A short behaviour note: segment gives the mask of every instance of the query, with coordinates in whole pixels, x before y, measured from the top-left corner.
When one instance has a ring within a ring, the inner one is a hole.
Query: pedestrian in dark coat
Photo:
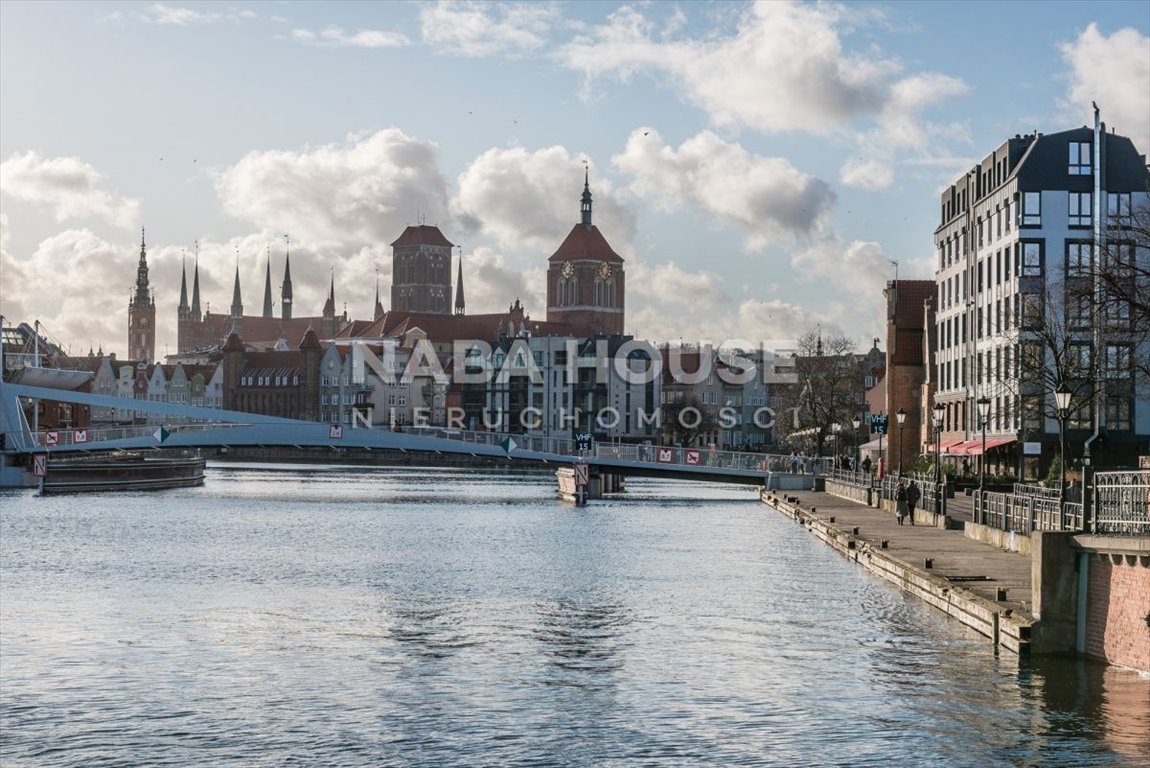
[[[914,513],[917,502],[920,499],[921,493],[920,489],[915,480],[911,480],[906,492],[907,497],[908,515],[910,520],[910,524],[914,526]]]
[[[906,487],[901,481],[897,483],[895,495],[897,521],[899,525],[904,525],[904,520],[908,512],[908,499]]]

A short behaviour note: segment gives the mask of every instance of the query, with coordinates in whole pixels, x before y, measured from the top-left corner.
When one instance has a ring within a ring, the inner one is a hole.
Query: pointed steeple
[[[141,247],[137,273],[136,289],[131,303],[133,306],[144,307],[151,306],[152,302],[149,281],[149,271],[146,258],[146,249],[144,231],[144,227],[141,230]]]
[[[198,259],[198,241],[196,241],[195,246],[194,278],[193,283],[191,311],[192,318],[198,322],[201,318],[200,295],[199,284]]]
[[[384,312],[381,302],[379,290],[379,281],[378,268],[376,274],[375,297],[375,302],[373,319],[378,320],[383,316]]]
[[[239,269],[237,263],[235,273],[232,304],[231,307],[231,316],[234,318],[243,317],[243,308],[241,296]]]
[[[182,320],[187,319],[190,311],[188,303],[188,295],[186,273],[186,256],[182,256],[181,265],[181,283],[180,300],[178,308],[178,318]]]
[[[289,236],[285,235],[285,264],[284,279],[281,288],[281,315],[283,320],[290,320],[292,317],[292,285],[290,269],[290,251],[288,237]]]
[[[329,294],[323,309],[323,317],[334,317],[335,313],[334,284],[334,268],[332,271],[331,284]]]
[[[267,253],[267,261],[265,277],[265,291],[263,307],[263,317],[271,319],[273,310],[271,277],[270,266],[270,246]]]
[[[458,271],[455,301],[455,314],[461,316],[465,314],[465,306],[464,287],[462,269],[462,246],[459,246],[459,253]]]
[[[585,185],[581,200],[582,226],[589,231],[592,227],[592,196],[589,189],[589,172],[585,170]]]

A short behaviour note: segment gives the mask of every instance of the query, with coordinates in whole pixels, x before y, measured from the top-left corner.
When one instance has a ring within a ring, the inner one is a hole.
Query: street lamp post
[[[899,431],[898,454],[898,472],[900,479],[903,473],[903,429],[906,418],[906,413],[904,409],[900,407],[896,414],[896,419]]]
[[[940,403],[936,403],[933,408],[933,422],[936,434],[935,488],[936,497],[935,502],[935,514],[941,514],[942,510],[942,501],[943,497],[941,481],[941,438],[943,419],[945,412],[945,406]]]
[[[861,449],[859,443],[858,431],[862,422],[860,418],[857,416],[852,420],[855,452],[854,463],[854,467],[857,471],[861,458]]]
[[[986,458],[986,430],[991,402],[987,397],[983,396],[976,400],[982,444],[979,465],[979,505],[981,509],[984,498],[985,462]]]
[[[1066,498],[1066,455],[1065,426],[1070,406],[1071,394],[1060,386],[1054,393],[1055,402],[1058,413],[1060,453],[1060,478],[1059,495],[1060,513]]]
[[[832,465],[836,468],[841,468],[839,465],[839,436],[841,429],[841,423],[836,422],[831,425],[834,443],[834,455],[832,458]]]

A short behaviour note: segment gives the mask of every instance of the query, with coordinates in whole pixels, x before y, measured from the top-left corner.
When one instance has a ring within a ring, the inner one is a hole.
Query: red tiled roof
[[[549,262],[557,262],[579,260],[608,261],[619,263],[623,263],[623,259],[613,250],[597,227],[593,225],[589,230],[581,224],[576,224],[555,253],[549,258]]]
[[[437,227],[430,225],[407,226],[397,240],[390,244],[393,246],[430,245],[454,247],[454,244],[447,240]]]

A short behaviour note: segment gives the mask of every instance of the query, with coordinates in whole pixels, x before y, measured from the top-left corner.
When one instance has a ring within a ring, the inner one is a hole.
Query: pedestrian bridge
[[[562,464],[586,461],[594,471],[633,476],[655,476],[762,485],[771,474],[793,474],[789,457],[745,452],[592,442],[588,447],[568,438],[424,427],[399,431],[363,426],[357,427],[288,419],[231,411],[140,400],[4,383],[0,387],[0,430],[5,434],[5,455],[45,453],[56,455],[89,452],[167,448],[281,447],[384,450],[429,455],[455,454],[495,458],[523,463]],[[41,399],[85,405],[94,408],[129,410],[150,415],[151,425],[43,430],[27,423],[22,405]],[[796,473],[809,477],[825,467],[809,460]]]

